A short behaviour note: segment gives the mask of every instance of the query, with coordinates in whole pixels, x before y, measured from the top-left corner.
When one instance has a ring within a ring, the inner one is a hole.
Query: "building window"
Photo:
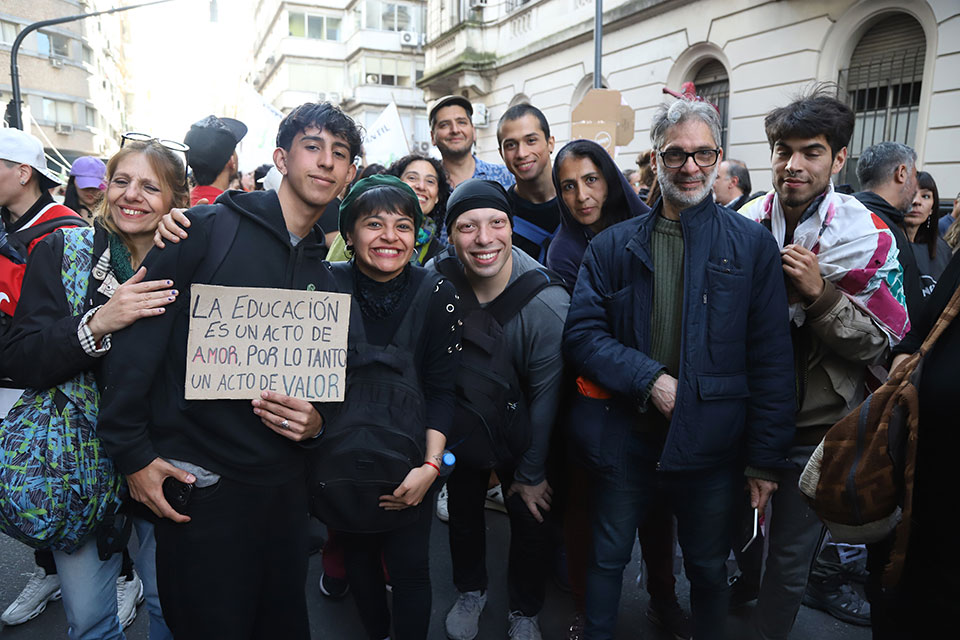
[[[389,86],[414,87],[414,75],[415,69],[413,61],[409,60],[389,58],[376,58],[368,56],[364,58],[364,84],[371,84]],[[423,74],[422,69],[418,72]]]
[[[311,15],[300,12],[290,12],[288,19],[288,32],[290,36],[324,40],[339,41],[340,37],[341,19],[319,15]]]
[[[94,61],[93,56],[93,52],[92,48],[86,45],[82,45],[82,58],[84,63],[88,64],[93,65]]]
[[[721,124],[721,134],[720,147],[725,150],[727,146],[729,107],[729,80],[726,69],[721,62],[715,59],[709,59],[699,67],[693,79],[697,94],[712,104],[716,106],[719,112]]]
[[[309,64],[303,63],[289,63],[287,67],[288,79],[288,85],[291,90],[317,92],[342,92],[344,81],[344,73],[342,67],[327,66],[313,63]]]
[[[73,108],[73,103],[64,101],[43,98],[42,103],[42,113],[44,121],[49,122],[71,124],[74,122]]]
[[[97,113],[95,109],[91,107],[87,106],[84,108],[85,116],[85,125],[94,129],[97,125]]]
[[[11,22],[0,20],[0,43],[12,45],[19,32],[19,25]]]
[[[926,48],[925,34],[920,24],[907,14],[899,13],[880,20],[864,34],[854,50],[849,67],[840,71],[838,84],[846,93],[846,101],[856,115],[854,130],[848,149],[848,160],[840,176],[840,183],[851,184],[856,190],[860,186],[856,176],[856,166],[863,150],[881,141],[897,141],[911,146],[915,143]]]
[[[370,29],[392,31],[407,31],[420,32],[419,15],[419,8],[415,6],[377,0],[365,0],[364,10],[365,14],[364,27]]]
[[[55,56],[66,58],[70,58],[70,45],[71,39],[59,34],[38,32],[37,36],[38,50],[42,55]]]

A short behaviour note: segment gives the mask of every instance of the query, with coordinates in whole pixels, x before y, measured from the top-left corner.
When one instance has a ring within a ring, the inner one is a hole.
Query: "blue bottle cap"
[[[450,451],[443,452],[442,460],[444,465],[451,467],[455,465],[456,460],[456,456]]]

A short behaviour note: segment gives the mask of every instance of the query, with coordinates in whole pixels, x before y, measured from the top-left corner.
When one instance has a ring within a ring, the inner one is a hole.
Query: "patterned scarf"
[[[370,278],[362,273],[354,264],[353,268],[355,285],[354,292],[362,314],[367,318],[380,320],[391,316],[399,306],[408,288],[410,279],[411,269],[409,265],[397,276],[386,282],[379,282]]]
[[[802,220],[795,229],[793,243],[805,247],[817,255],[822,276],[831,282],[854,303],[874,319],[887,335],[892,347],[902,339],[910,328],[906,308],[902,271],[898,259],[898,251],[894,237],[884,222],[852,196],[836,192],[831,181],[816,212]],[[784,244],[786,221],[778,196],[772,192],[740,212],[743,216],[758,222],[769,221],[771,232],[782,250]],[[790,317],[797,326],[802,326],[806,316],[800,303],[791,304]]]
[[[131,255],[126,246],[118,235],[108,231],[109,246],[110,250],[110,265],[115,278],[121,284],[126,282],[135,272],[131,265]]]

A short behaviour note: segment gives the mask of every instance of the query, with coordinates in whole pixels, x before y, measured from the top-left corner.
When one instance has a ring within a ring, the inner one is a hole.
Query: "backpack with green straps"
[[[58,386],[43,390],[27,389],[0,423],[0,531],[35,548],[47,548],[69,552],[83,544],[105,518],[115,513],[120,504],[125,485],[96,435],[99,395],[93,372],[84,371]],[[93,228],[63,229],[64,245],[61,274],[65,294],[73,316],[78,317],[83,314],[87,285],[93,262]]]

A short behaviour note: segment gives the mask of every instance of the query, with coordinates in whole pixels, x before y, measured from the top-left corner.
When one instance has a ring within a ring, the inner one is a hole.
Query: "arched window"
[[[593,73],[587,73],[576,86],[572,95],[570,106],[571,111],[577,107],[589,91],[594,88]],[[610,88],[605,78],[601,77],[601,88]]]
[[[714,58],[709,58],[698,67],[693,78],[697,94],[718,107],[721,123],[721,137],[720,146],[726,151],[728,128],[729,98],[729,79],[726,69],[722,63]]]
[[[849,157],[839,181],[859,187],[856,177],[856,167],[859,156],[865,148],[883,141],[897,141],[911,146],[915,145],[926,44],[926,39],[922,26],[910,14],[896,13],[882,18],[863,35],[853,52],[849,66],[839,72],[838,84],[845,92],[847,103],[856,114],[855,129],[848,149]]]

